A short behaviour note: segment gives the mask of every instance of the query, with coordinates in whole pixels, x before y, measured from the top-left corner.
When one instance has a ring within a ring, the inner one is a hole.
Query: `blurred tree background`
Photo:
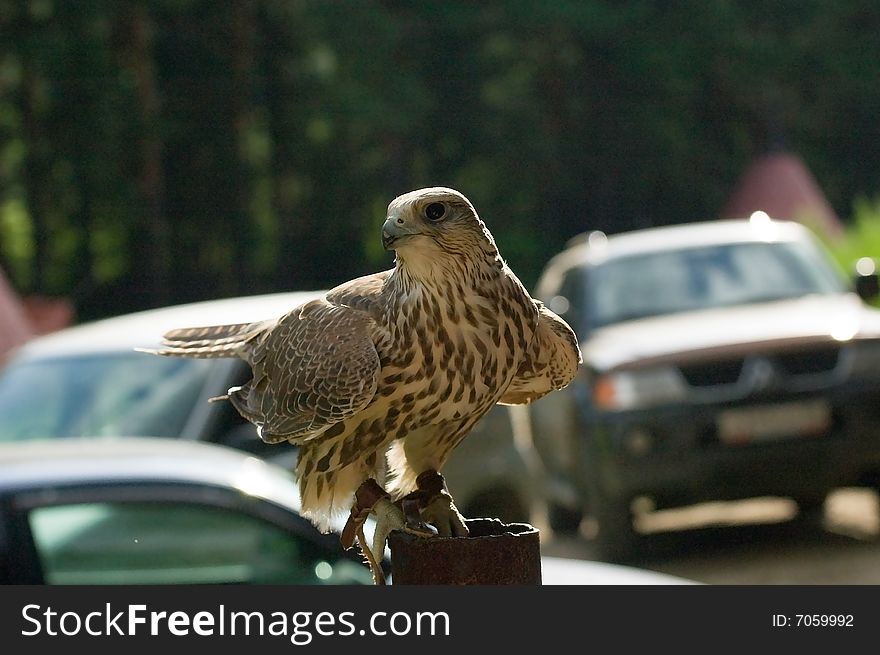
[[[848,220],[857,201],[868,207],[880,188],[880,9],[873,0],[696,1],[602,0],[507,1],[293,0],[0,0],[0,264],[21,293],[72,297],[80,320],[175,302],[275,290],[326,287],[391,265],[378,243],[383,211],[392,197],[420,186],[448,185],[470,196],[514,269],[531,287],[543,263],[572,236],[587,229],[617,230],[714,218],[749,160],[780,138],[807,163],[839,215]]]

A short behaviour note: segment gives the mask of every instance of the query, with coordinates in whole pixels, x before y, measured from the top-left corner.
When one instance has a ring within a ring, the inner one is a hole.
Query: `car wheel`
[[[547,508],[547,516],[549,525],[554,532],[563,535],[573,535],[578,533],[583,517],[583,512],[551,502]]]
[[[604,496],[600,498],[593,496],[592,503],[593,517],[596,523],[596,528],[593,544],[598,558],[610,562],[621,562],[632,558],[636,553],[638,542],[638,535],[633,524],[633,517],[629,499]]]
[[[803,523],[818,526],[822,526],[824,518],[824,513],[825,501],[827,494],[816,494],[818,495],[799,496],[794,498],[798,508],[798,515],[796,520]]]

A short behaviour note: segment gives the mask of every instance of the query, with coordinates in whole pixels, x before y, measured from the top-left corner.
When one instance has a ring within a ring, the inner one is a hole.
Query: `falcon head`
[[[492,257],[497,256],[494,240],[468,199],[462,194],[452,189],[441,187],[431,187],[413,191],[395,198],[389,205],[382,231],[382,242],[386,250],[394,250],[398,256],[406,257],[410,254],[436,256],[444,253],[450,255],[472,254],[475,246]]]

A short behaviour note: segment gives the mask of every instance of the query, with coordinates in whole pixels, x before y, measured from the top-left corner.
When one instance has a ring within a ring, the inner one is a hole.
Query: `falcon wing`
[[[268,442],[287,440],[304,441],[363,409],[373,397],[377,388],[380,370],[380,361],[371,334],[375,324],[366,313],[343,306],[330,304],[325,300],[316,300],[305,304],[281,318],[273,328],[251,342],[243,356],[253,369],[253,379],[241,388],[229,391],[230,400],[245,417],[260,426],[261,437]]]
[[[535,302],[539,310],[539,319],[535,334],[526,357],[520,366],[514,379],[498,402],[503,405],[527,404],[553,391],[567,386],[575,376],[582,359],[576,335],[566,322],[539,302]]]

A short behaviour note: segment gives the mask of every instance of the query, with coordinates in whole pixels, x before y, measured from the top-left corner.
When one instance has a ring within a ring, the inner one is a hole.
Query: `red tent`
[[[2,270],[0,270],[0,365],[8,353],[34,336],[54,331],[70,325],[73,321],[74,315],[73,303],[66,299],[54,299],[38,297],[20,298],[12,287]]]
[[[34,332],[23,304],[9,283],[4,273],[0,269],[0,363],[6,353],[23,343],[33,336]]]
[[[773,218],[792,220],[804,223],[818,231],[824,231],[827,236],[833,238],[840,235],[843,228],[840,220],[828,202],[813,176],[799,157],[787,152],[774,152],[757,158],[739,180],[721,214],[721,218],[746,217],[756,210],[763,210]]]

